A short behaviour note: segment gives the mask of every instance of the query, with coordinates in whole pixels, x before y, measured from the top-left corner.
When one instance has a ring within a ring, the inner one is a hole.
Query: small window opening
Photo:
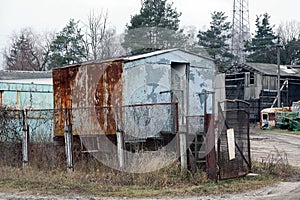
[[[254,73],[252,72],[250,72],[250,83],[251,85],[255,84],[255,82]]]
[[[263,120],[267,120],[268,118],[268,114],[264,114],[262,115],[263,119]]]

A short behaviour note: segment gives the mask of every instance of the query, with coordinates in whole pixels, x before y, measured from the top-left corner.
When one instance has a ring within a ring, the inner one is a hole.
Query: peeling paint
[[[172,51],[164,51],[157,53],[145,54],[149,57],[142,55],[96,63],[97,62],[91,62],[53,70],[54,90],[54,103],[55,109],[60,109],[59,113],[55,115],[55,135],[60,137],[63,133],[64,117],[63,108],[72,108],[72,121],[74,134],[80,135],[101,134],[116,134],[117,129],[121,129],[128,135],[139,138],[157,137],[162,129],[171,129],[170,118],[171,109],[169,104],[157,105],[161,103],[172,103],[171,94],[180,90],[184,91],[185,96],[178,100],[182,104],[181,109],[187,109],[183,114],[195,115],[199,115],[203,113],[203,101],[200,101],[198,93],[205,90],[209,91],[213,91],[214,73],[215,67],[213,61],[209,59],[182,51],[178,50]],[[181,77],[183,82],[179,85],[176,81],[172,84],[172,63],[182,63],[186,68],[182,71],[185,78]],[[136,104],[140,104],[140,106],[131,106]],[[211,111],[212,104],[209,105]]]

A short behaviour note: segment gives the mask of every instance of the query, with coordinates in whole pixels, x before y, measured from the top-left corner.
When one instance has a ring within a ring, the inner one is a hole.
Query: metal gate
[[[250,103],[240,100],[226,100],[218,103],[218,113],[219,117],[218,130],[218,141],[217,145],[218,173],[219,180],[233,178],[243,176],[250,172],[251,168],[250,146],[249,129]]]

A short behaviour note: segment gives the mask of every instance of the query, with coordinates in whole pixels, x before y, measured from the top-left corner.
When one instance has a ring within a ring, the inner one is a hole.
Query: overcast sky
[[[8,38],[14,31],[18,32],[21,28],[30,27],[37,33],[54,30],[59,31],[66,25],[70,18],[77,20],[85,21],[91,9],[99,13],[102,9],[108,12],[109,25],[116,28],[118,33],[123,32],[125,26],[130,20],[130,16],[138,13],[141,6],[141,0],[47,0],[0,0],[0,51],[8,42]],[[215,11],[223,11],[228,16],[228,20],[232,21],[233,0],[168,0],[168,2],[174,2],[174,7],[177,11],[182,12],[181,21],[181,26],[195,26],[198,30],[208,26],[211,19],[211,13]],[[278,25],[282,22],[294,20],[300,21],[300,11],[299,13],[300,4],[300,0],[249,0],[249,8],[251,32],[255,31],[255,17],[266,12],[271,16],[270,23]]]

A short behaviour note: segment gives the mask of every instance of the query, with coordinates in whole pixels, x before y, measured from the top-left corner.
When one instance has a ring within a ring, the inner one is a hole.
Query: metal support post
[[[124,150],[123,152],[124,144],[124,140],[122,132],[118,132],[116,133],[117,139],[117,151],[119,164],[120,168],[123,168],[124,166]]]
[[[187,147],[186,132],[179,132],[180,146],[180,156],[181,166],[181,170],[185,171],[186,169],[187,171],[187,152],[186,154]]]
[[[30,140],[29,133],[29,129],[27,125],[26,112],[26,110],[22,110],[21,112],[22,118],[22,135],[23,133],[22,147],[23,163],[23,167],[24,167],[28,166],[29,162],[29,138]]]
[[[73,141],[72,126],[70,122],[70,114],[68,109],[66,109],[65,118],[65,127],[64,131],[65,145],[66,158],[67,164],[67,171],[70,172],[74,171],[73,160]]]

